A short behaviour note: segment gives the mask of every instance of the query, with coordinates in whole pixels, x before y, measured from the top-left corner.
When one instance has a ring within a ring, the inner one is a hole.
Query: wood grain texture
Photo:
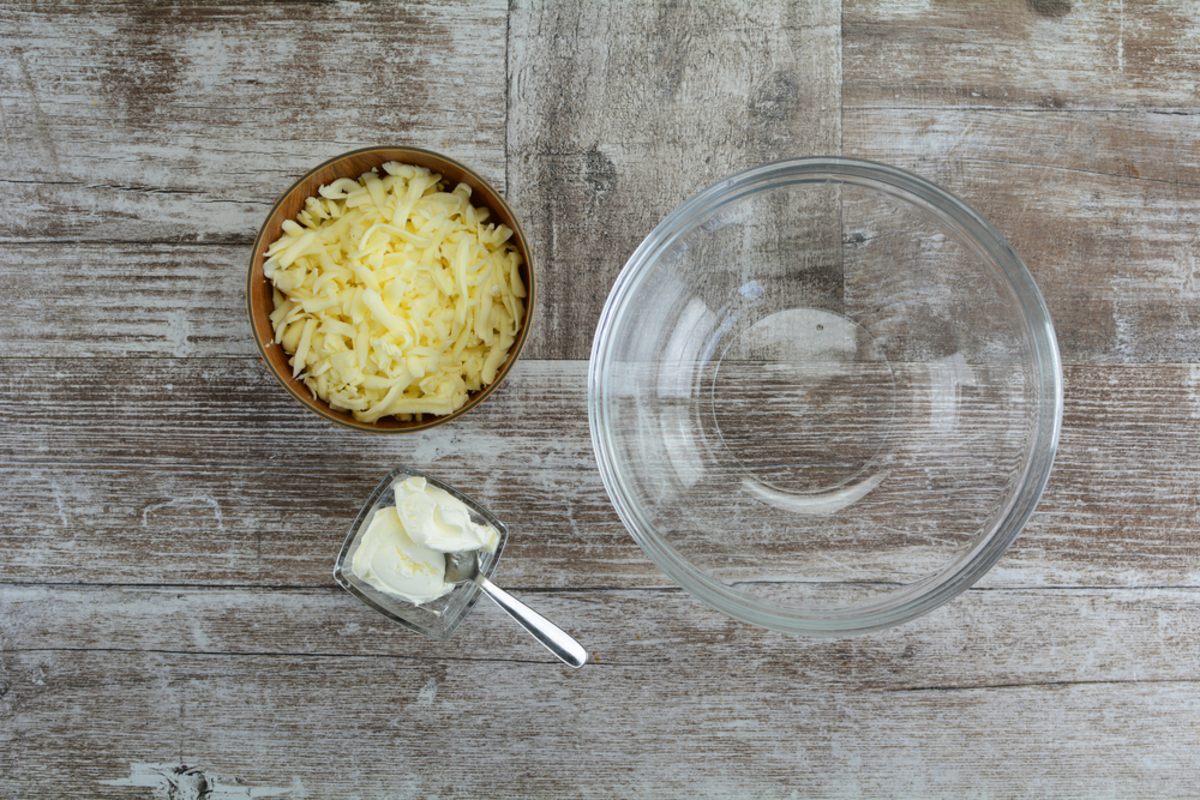
[[[72,242],[10,244],[0,248],[0,279],[12,291],[11,313],[0,316],[0,339],[25,357],[74,359],[98,357],[137,358],[155,357],[250,358],[257,353],[245,309],[246,270],[251,245]]]
[[[75,3],[49,4],[8,3],[0,21],[0,121],[5,147],[0,173],[6,201],[0,206],[0,241],[63,239],[158,242],[249,242],[274,199],[303,173],[328,158],[360,146],[404,144],[436,149],[471,165],[504,191],[506,4],[256,4],[183,2],[164,4]]]
[[[1200,152],[1197,148],[1196,77],[1200,54],[1194,43],[1200,15],[1191,3],[1125,4],[1013,1],[1004,3],[960,3],[936,8],[905,3],[847,3],[843,14],[844,74],[843,152],[908,168],[962,196],[1002,231],[1027,263],[1050,307],[1064,360],[1080,362],[1193,362],[1200,351],[1200,272],[1195,253],[1195,229],[1200,210]]]
[[[15,548],[3,557],[4,573],[34,580],[144,582],[129,565],[170,573],[171,580],[246,584],[330,585],[333,560],[360,505],[384,473],[399,463],[415,465],[459,487],[492,509],[513,530],[503,569],[525,567],[514,585],[590,583],[629,573],[661,586],[664,580],[629,539],[607,500],[592,455],[584,401],[584,364],[520,361],[517,375],[471,414],[444,427],[394,438],[341,430],[299,407],[255,360],[93,360],[79,361],[68,378],[67,362],[52,359],[10,375],[8,400],[0,405],[5,420],[4,481],[22,496],[3,525]],[[101,549],[113,554],[103,579],[86,565]],[[545,435],[545,420],[554,419],[554,436]],[[59,409],[45,414],[46,400]]]
[[[1147,3],[1103,2],[1099,0],[966,0],[948,3],[846,1],[842,14],[845,107],[985,107],[1011,109],[1200,109],[1200,49],[1195,45],[1200,32],[1200,8],[1188,0]]]
[[[678,797],[681,792],[707,798],[822,796],[911,797],[973,792],[990,797],[1150,798],[1190,785],[1200,748],[1193,721],[1198,711],[1195,639],[1185,634],[1198,606],[1196,593],[972,593],[959,611],[902,632],[799,646],[796,640],[694,612],[691,599],[678,595],[541,596],[542,607],[582,629],[616,628],[598,662],[575,673],[528,654],[533,645],[503,634],[510,621],[484,605],[460,632],[451,655],[393,627],[384,631],[345,595],[281,593],[234,598],[221,591],[3,588],[7,634],[14,631],[33,646],[5,650],[7,753],[16,767],[0,778],[0,790],[10,797],[52,791],[56,796],[125,797],[116,784],[140,762],[193,765],[292,797],[397,794],[402,797]],[[103,623],[109,641],[60,620],[74,610]],[[1009,612],[1018,622],[1000,639],[988,632],[991,618]],[[444,781],[445,762],[452,754],[462,769],[453,784]],[[1066,636],[1054,619],[1081,620]],[[139,724],[114,731],[118,719],[137,719]],[[367,652],[350,651],[370,639]]]
[[[1198,606],[1200,602],[1200,279],[1195,260],[1200,182],[1200,7],[1187,1],[1013,0],[593,5],[554,0],[445,4],[175,2],[152,4],[0,1],[0,282],[9,292],[0,330],[0,652],[0,798],[693,798],[1200,798]],[[629,537],[604,493],[588,437],[584,361],[608,287],[637,243],[686,196],[735,170],[777,158],[827,152],[875,158],[910,168],[962,196],[996,224],[1028,262],[1050,305],[1068,367],[1062,446],[1045,496],[1026,529],[983,582],[904,628],[852,639],[800,640],[732,622],[674,587]],[[392,439],[339,430],[296,407],[255,358],[242,298],[250,240],[274,199],[301,173],[334,154],[377,143],[426,146],[467,162],[506,193],[530,235],[547,312],[511,380],[477,410],[446,428]],[[332,561],[361,498],[396,463],[409,463],[465,488],[512,524],[497,579],[580,637],[597,659],[580,673],[562,669],[493,606],[481,603],[449,644],[435,645],[376,616],[332,583]]]
[[[736,171],[771,160],[836,151],[840,134],[840,70],[839,11],[836,3],[730,4],[719,8],[661,3],[630,6],[616,13],[601,7],[538,2],[516,5],[511,22],[508,150],[509,199],[525,222],[537,258],[545,265],[543,319],[528,348],[536,358],[587,358],[593,330],[613,279],[639,242],[676,206],[700,189]]]
[[[1130,682],[1192,682],[1200,680],[1200,646],[1190,634],[1191,620],[1200,606],[1200,589],[1196,588],[973,588],[951,603],[899,629],[840,639],[800,639],[740,624],[710,610],[678,589],[524,591],[521,596],[583,638],[600,668],[670,666],[702,672],[717,664],[729,672],[791,674],[813,687],[900,692]],[[7,612],[0,622],[0,643],[13,654],[57,651],[155,653],[269,658],[287,656],[388,658],[399,664],[435,663],[447,657],[477,663],[495,662],[555,667],[552,657],[514,627],[497,607],[482,601],[448,643],[431,641],[387,620],[338,587],[258,589],[250,592],[241,587],[24,585],[0,583],[0,600]],[[801,645],[808,657],[786,663]],[[1005,631],[995,629],[998,618],[1008,621]]]
[[[155,583],[291,586],[330,586],[333,559],[360,504],[383,474],[398,463],[415,465],[465,490],[507,522],[514,532],[500,569],[505,582],[520,588],[671,586],[631,540],[609,502],[594,462],[586,415],[584,362],[521,361],[510,381],[475,411],[449,426],[394,439],[340,430],[295,406],[256,361],[156,360],[130,361],[87,360],[68,372],[60,360],[31,363],[0,381],[0,411],[8,423],[0,432],[4,481],[22,500],[6,513],[0,555],[5,576],[22,582]],[[1200,586],[1200,548],[1189,533],[1200,528],[1200,463],[1193,457],[1200,434],[1200,369],[1196,366],[1079,366],[1068,367],[1063,440],[1048,490],[1026,530],[985,580],[992,586]],[[894,536],[928,524],[897,507]],[[555,435],[544,435],[546,418],[555,420]],[[110,382],[117,369],[126,370],[119,384]]]
[[[1082,362],[1192,362],[1200,351],[1200,268],[1196,252],[1196,228],[1200,213],[1200,151],[1194,143],[1200,132],[1200,116],[1120,113],[1018,112],[904,109],[880,111],[846,111],[844,119],[845,153],[908,168],[961,196],[994,224],[1024,259],[1047,301],[1064,360]]]

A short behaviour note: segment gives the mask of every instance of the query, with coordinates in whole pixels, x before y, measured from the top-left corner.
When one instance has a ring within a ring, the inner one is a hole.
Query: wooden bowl
[[[255,239],[249,265],[246,299],[248,313],[257,347],[273,376],[301,405],[331,422],[355,430],[388,434],[424,430],[459,417],[474,408],[502,383],[521,353],[535,308],[536,289],[534,265],[524,232],[513,211],[494,187],[481,176],[463,164],[438,153],[414,147],[371,147],[348,152],[322,163],[297,180],[275,203]],[[389,416],[371,424],[358,421],[349,412],[337,411],[313,394],[303,382],[293,377],[287,354],[274,340],[274,333],[269,317],[274,309],[272,285],[264,276],[265,250],[281,236],[284,220],[296,220],[307,198],[317,195],[318,188],[340,178],[358,179],[362,174],[392,161],[425,167],[441,175],[451,189],[461,181],[472,188],[472,205],[487,207],[491,213],[489,221],[504,224],[513,231],[512,241],[521,255],[520,276],[527,290],[525,318],[505,362],[498,371],[494,382],[480,390],[469,394],[467,403],[449,415],[426,415],[422,421],[401,421]]]

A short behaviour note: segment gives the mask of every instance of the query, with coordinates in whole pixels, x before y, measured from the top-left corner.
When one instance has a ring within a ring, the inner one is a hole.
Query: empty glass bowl
[[[696,597],[737,619],[784,632],[826,636],[864,632],[902,623],[934,608],[970,586],[995,563],[1028,520],[1049,477],[1063,410],[1061,369],[1052,323],[1032,277],[1001,234],[962,201],[915,175],[876,163],[844,158],[812,158],[770,164],[732,176],[693,196],[661,223],[632,255],[607,299],[593,344],[588,397],[593,444],[609,496],[633,537],[663,571]]]

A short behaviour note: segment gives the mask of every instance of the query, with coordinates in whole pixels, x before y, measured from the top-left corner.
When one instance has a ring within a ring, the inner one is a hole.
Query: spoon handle
[[[477,575],[473,580],[491,599],[520,624],[536,639],[560,660],[574,668],[581,668],[588,661],[588,653],[579,643],[564,631],[495,584],[481,575]]]

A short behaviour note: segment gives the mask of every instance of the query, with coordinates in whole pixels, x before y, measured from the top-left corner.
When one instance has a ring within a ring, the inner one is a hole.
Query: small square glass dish
[[[490,579],[495,569],[508,537],[508,530],[501,521],[472,499],[453,487],[418,470],[402,466],[389,471],[368,498],[351,527],[336,562],[333,573],[338,584],[372,608],[406,627],[439,641],[448,640],[478,601],[481,593],[478,586],[469,581],[457,585],[450,593],[422,605],[416,605],[380,591],[355,574],[352,568],[354,556],[362,542],[364,534],[378,510],[396,504],[394,485],[411,477],[422,477],[431,485],[441,489],[460,500],[466,505],[474,522],[489,525],[499,533],[499,540],[495,552],[479,551],[480,574]]]

